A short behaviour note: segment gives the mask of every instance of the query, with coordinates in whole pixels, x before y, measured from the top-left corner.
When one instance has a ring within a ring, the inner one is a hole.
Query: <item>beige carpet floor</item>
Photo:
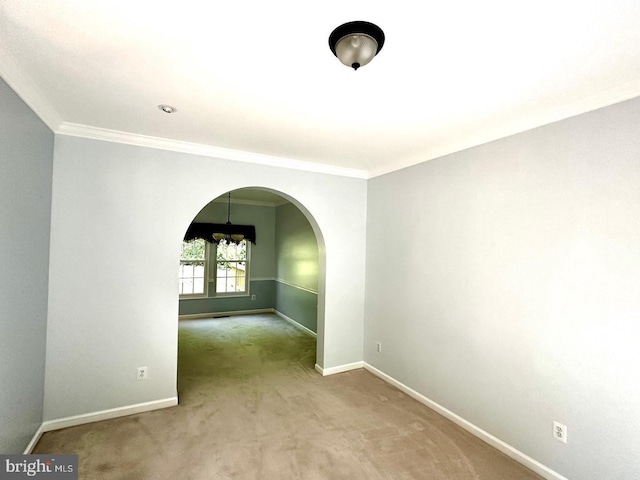
[[[322,378],[314,369],[315,339],[272,314],[214,319],[181,321],[179,328],[179,406],[171,408],[45,433],[33,453],[78,453],[80,479],[191,479],[195,480],[216,479],[331,479],[529,480],[542,478],[363,369]]]

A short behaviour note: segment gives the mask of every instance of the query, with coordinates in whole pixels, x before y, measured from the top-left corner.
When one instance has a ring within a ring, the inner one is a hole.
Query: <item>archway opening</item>
[[[235,256],[227,257],[223,239],[218,245],[202,239],[198,248],[187,250],[188,255],[182,258],[179,277],[180,287],[179,313],[182,320],[265,313],[273,313],[316,337],[315,364],[322,365],[324,346],[324,304],[325,250],[323,236],[312,214],[298,201],[285,193],[262,187],[247,187],[230,191],[232,202],[228,203],[228,192],[215,198],[202,208],[193,218],[191,224],[221,224],[228,220],[234,225],[250,225],[255,227],[256,235],[255,243],[244,241]]]

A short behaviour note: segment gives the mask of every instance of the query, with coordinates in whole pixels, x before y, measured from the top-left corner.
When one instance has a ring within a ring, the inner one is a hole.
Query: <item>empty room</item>
[[[640,6],[635,2],[473,2],[462,0],[439,5],[275,1],[232,4],[65,0],[50,2],[7,0],[0,3],[0,280],[0,455],[77,454],[80,478],[363,478],[626,480],[640,477],[640,166]]]

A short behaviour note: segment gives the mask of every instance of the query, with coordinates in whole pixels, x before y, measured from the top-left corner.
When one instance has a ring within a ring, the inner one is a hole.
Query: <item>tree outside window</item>
[[[182,298],[189,297],[222,296],[236,294],[248,293],[249,281],[248,267],[249,263],[249,245],[245,240],[237,244],[223,240],[217,245],[209,244],[200,238],[182,243],[179,273],[179,293]],[[215,275],[207,273],[215,271]],[[213,284],[210,290],[209,282]]]
[[[216,275],[215,282],[217,294],[247,292],[247,288],[248,284],[247,279],[248,275],[247,266],[247,254],[248,246],[246,241],[244,240],[236,244],[223,240],[216,246],[216,263],[215,267]]]
[[[191,241],[182,243],[179,273],[179,295],[206,295],[206,254],[207,248],[204,240],[200,239],[196,239]]]

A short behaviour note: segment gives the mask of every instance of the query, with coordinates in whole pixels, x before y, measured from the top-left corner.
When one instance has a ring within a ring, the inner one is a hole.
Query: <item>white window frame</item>
[[[209,296],[208,293],[209,288],[208,287],[209,281],[210,245],[208,241],[204,241],[205,254],[204,263],[203,293],[179,293],[179,299],[189,299],[206,298]],[[180,265],[182,265],[183,260],[180,258]]]
[[[247,255],[245,262],[245,290],[241,292],[217,292],[217,245],[212,245],[211,259],[210,277],[207,283],[212,283],[213,285],[210,297],[243,297],[250,296],[250,275],[251,253],[251,242],[245,239]]]

